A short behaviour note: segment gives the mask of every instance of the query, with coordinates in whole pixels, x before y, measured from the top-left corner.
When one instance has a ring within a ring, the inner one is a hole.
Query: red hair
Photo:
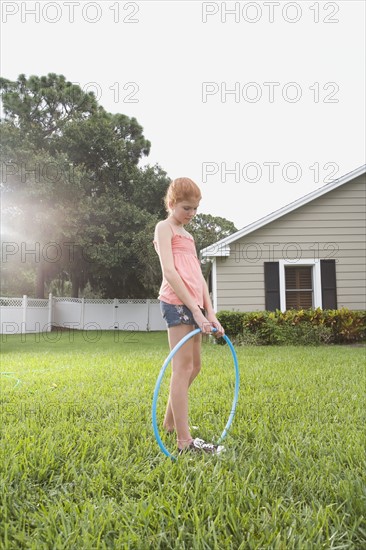
[[[176,179],[171,182],[167,190],[164,201],[167,212],[170,211],[169,207],[169,203],[172,203],[174,205],[179,202],[192,200],[199,202],[202,198],[200,190],[196,183],[190,179],[185,177],[181,177]]]

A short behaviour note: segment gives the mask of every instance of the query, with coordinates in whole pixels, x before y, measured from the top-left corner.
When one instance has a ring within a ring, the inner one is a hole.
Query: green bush
[[[216,316],[222,325],[225,329],[226,334],[231,338],[236,336],[242,332],[243,324],[243,313],[234,311],[222,311]]]
[[[366,311],[353,311],[343,308],[336,310],[324,310],[318,309],[278,311],[272,312],[266,311],[254,312],[222,311],[217,314],[218,319],[224,327],[227,334],[238,345],[300,345],[339,344],[360,342],[365,340],[366,334]]]
[[[244,327],[241,333],[233,337],[232,338],[233,344],[237,346],[245,346],[250,345],[255,346],[262,345],[261,339],[260,338],[258,334],[251,332],[248,328]],[[221,342],[220,340],[217,342]]]
[[[350,343],[365,340],[366,334],[366,311],[351,311],[346,308],[342,308],[339,310],[329,310],[324,320],[324,324],[332,329],[336,343]]]

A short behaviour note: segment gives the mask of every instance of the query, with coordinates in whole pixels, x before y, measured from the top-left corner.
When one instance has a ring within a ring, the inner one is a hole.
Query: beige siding
[[[336,259],[336,267],[338,308],[343,306],[353,309],[366,309],[365,298],[366,281],[365,276],[365,233],[366,201],[365,174],[355,179],[266,225],[230,245],[230,256],[226,258],[216,258],[217,293],[217,307],[219,311],[224,309],[246,311],[261,310],[265,309],[264,276],[264,261],[291,260],[295,266],[298,259]]]

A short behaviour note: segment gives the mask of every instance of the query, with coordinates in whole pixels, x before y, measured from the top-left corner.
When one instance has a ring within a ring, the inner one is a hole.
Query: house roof
[[[335,180],[313,191],[256,221],[252,223],[223,239],[205,248],[200,251],[202,257],[230,256],[230,249],[229,245],[237,240],[291,212],[301,207],[348,182],[365,173],[366,173],[366,164],[365,164]]]

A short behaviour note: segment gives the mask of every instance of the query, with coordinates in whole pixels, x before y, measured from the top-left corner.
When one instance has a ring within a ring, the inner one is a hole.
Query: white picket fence
[[[80,330],[114,330],[137,331],[151,331],[166,330],[166,325],[162,318],[158,300],[150,299],[93,299],[58,297],[54,297],[50,294],[48,299],[35,299],[24,296],[20,298],[0,298],[0,334],[18,334],[48,332],[58,327]]]

